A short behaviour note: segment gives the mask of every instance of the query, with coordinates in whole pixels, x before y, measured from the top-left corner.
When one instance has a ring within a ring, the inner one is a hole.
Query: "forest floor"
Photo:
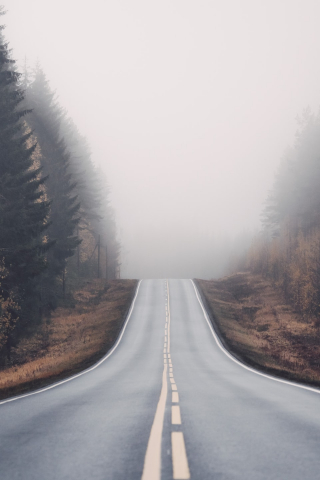
[[[244,362],[258,369],[266,371],[274,375],[313,385],[320,386],[320,338],[319,319],[305,319],[291,307],[286,304],[281,292],[272,286],[270,282],[261,276],[249,273],[240,273],[217,280],[196,280],[210,314],[211,319],[227,349]]]
[[[0,367],[0,399],[5,398],[39,388],[72,375],[92,365],[112,347],[119,334],[132,301],[137,284],[137,280],[115,280],[106,282],[102,279],[87,283],[74,294],[75,307],[71,308],[58,308],[53,314],[49,323],[42,325],[36,334],[22,341],[12,352],[11,366]]]

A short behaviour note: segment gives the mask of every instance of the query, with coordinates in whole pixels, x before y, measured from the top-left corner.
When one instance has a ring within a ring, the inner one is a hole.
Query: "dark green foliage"
[[[5,301],[12,293],[21,308],[17,311],[12,313],[12,319],[19,320],[13,333],[8,336],[7,346],[12,343],[14,334],[17,337],[27,330],[28,325],[39,319],[40,297],[36,279],[46,268],[45,254],[51,244],[44,240],[44,233],[48,226],[47,221],[50,205],[44,198],[42,186],[44,181],[40,168],[34,166],[33,155],[35,147],[31,134],[27,132],[23,117],[29,112],[21,107],[24,97],[22,90],[18,87],[19,75],[14,69],[14,62],[10,57],[10,52],[2,34],[2,26],[0,34],[0,169],[1,173],[0,182],[0,254],[6,274],[1,283],[1,290],[0,295]]]
[[[65,284],[80,276],[96,276],[98,272],[96,261],[98,249],[105,264],[99,269],[99,275],[114,278],[118,267],[119,245],[116,239],[114,215],[108,200],[109,191],[101,174],[93,164],[88,144],[71,120],[66,118],[47,82],[45,75],[39,65],[32,76],[25,63],[23,80],[16,71],[7,45],[3,39],[0,26],[0,255],[0,355],[6,351],[10,356],[10,349],[22,336],[32,332],[42,319],[47,319],[51,311],[58,306],[61,299],[65,300]],[[98,238],[103,254],[97,246]],[[106,246],[109,254],[106,259]]]
[[[75,190],[78,196],[80,203],[80,215],[82,220],[88,225],[91,220],[102,220],[99,211],[102,201],[100,180],[96,169],[91,160],[91,152],[86,138],[81,135],[72,119],[63,117],[61,123],[61,134],[62,134],[70,154],[70,170],[76,183]]]
[[[48,253],[48,268],[43,283],[43,296],[45,308],[49,311],[56,306],[57,298],[63,294],[63,279],[68,257],[73,256],[80,241],[76,233],[76,229],[80,218],[79,213],[80,205],[76,189],[76,183],[73,178],[70,166],[70,156],[64,140],[60,134],[60,125],[63,114],[56,102],[43,72],[38,66],[34,79],[27,91],[27,104],[32,107],[33,111],[28,120],[30,126],[34,129],[41,151],[41,161],[44,173],[49,177],[46,183],[46,193],[51,202],[50,215],[50,225],[48,229],[48,239],[55,244]]]
[[[47,280],[43,282],[43,296],[46,300],[48,310],[55,307],[57,297],[64,295],[64,284],[77,282],[78,276],[96,276],[98,271],[97,264],[98,250],[97,246],[99,235],[101,240],[100,271],[101,276],[106,276],[106,260],[108,264],[107,278],[115,278],[118,269],[119,245],[116,239],[116,231],[113,211],[109,204],[109,189],[102,173],[96,168],[91,159],[91,154],[87,141],[79,132],[73,121],[67,117],[56,101],[54,94],[51,90],[42,70],[38,65],[31,83],[26,80],[27,90],[27,107],[34,109],[29,118],[29,124],[34,131],[41,150],[41,161],[45,174],[49,176],[46,185],[46,193],[52,202],[50,214],[51,225],[48,231],[49,239],[56,242],[48,257],[48,265]],[[50,279],[56,278],[54,288],[50,283]],[[106,246],[108,250],[108,258],[106,259]]]

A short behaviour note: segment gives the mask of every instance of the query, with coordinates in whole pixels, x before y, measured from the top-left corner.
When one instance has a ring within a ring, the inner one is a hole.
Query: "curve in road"
[[[37,392],[2,402],[0,409],[0,471],[2,480],[75,479],[146,479],[234,479],[259,480],[274,479],[307,480],[316,478],[320,470],[319,447],[320,435],[319,390],[276,379],[243,365],[225,351],[211,326],[194,284],[189,280],[144,280],[140,284],[120,338],[112,352],[92,368],[68,380]]]

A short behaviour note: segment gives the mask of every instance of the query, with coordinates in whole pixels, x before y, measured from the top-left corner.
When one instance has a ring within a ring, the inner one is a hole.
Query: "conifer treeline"
[[[296,309],[309,318],[320,314],[320,114],[314,115],[307,110],[300,121],[300,127],[297,137],[295,147],[289,150],[283,159],[272,190],[263,213],[264,228],[260,235],[254,239],[247,258],[249,268],[270,278],[284,293],[288,302],[294,305]]]
[[[18,73],[3,34],[3,27],[0,27],[0,358],[10,359],[11,348],[24,336],[33,332],[37,325],[65,298],[67,287],[77,282],[80,277],[104,276],[110,279],[117,277],[119,246],[116,239],[114,216],[108,201],[109,192],[105,179],[92,162],[88,144],[75,125],[65,114],[58,104],[41,68],[38,65],[33,75]],[[100,269],[97,263],[99,253]],[[4,13],[0,6],[0,16]]]

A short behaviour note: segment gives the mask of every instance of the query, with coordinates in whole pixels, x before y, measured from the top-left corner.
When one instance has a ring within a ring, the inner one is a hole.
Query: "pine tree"
[[[50,213],[50,225],[48,229],[48,239],[55,243],[48,253],[48,268],[45,280],[43,284],[43,293],[47,310],[54,308],[57,304],[57,296],[64,288],[64,276],[68,258],[74,255],[79,239],[76,233],[76,228],[79,222],[79,214],[80,204],[76,190],[76,183],[73,178],[70,168],[70,157],[65,142],[60,133],[60,126],[63,113],[56,102],[54,93],[51,91],[42,69],[38,66],[32,83],[27,92],[27,105],[33,109],[28,122],[34,131],[41,150],[41,160],[44,172],[48,177],[46,184],[46,193],[51,202]]]
[[[61,123],[61,130],[70,154],[70,169],[77,184],[75,189],[81,204],[80,210],[79,235],[83,241],[79,249],[78,259],[72,258],[68,264],[68,271],[88,275],[96,275],[97,271],[96,258],[92,257],[92,253],[100,238],[101,248],[101,276],[106,276],[111,279],[116,277],[119,267],[119,256],[120,246],[116,238],[116,228],[113,210],[109,202],[110,191],[105,177],[102,171],[96,167],[91,159],[91,153],[86,139],[80,133],[72,120],[63,117]]]
[[[109,278],[115,278],[119,267],[118,262],[120,247],[116,237],[114,214],[109,202],[109,189],[103,176],[91,160],[91,153],[86,139],[79,132],[73,121],[67,117],[59,106],[42,70],[38,64],[35,74],[27,89],[27,105],[33,109],[29,124],[34,130],[40,146],[44,171],[49,176],[46,186],[48,197],[52,202],[50,218],[52,225],[49,229],[49,236],[52,240],[56,239],[57,243],[48,259],[51,276],[56,276],[67,271],[67,279],[69,283],[75,281],[81,275],[87,276],[96,275],[97,271],[96,259],[97,251],[96,246],[100,238],[102,247],[101,258],[104,265],[100,273]],[[70,241],[71,245],[68,256],[62,251],[58,252],[58,246],[67,245],[66,240]],[[67,240],[62,234],[66,225],[72,226]],[[70,199],[70,207],[74,207],[73,215],[68,216],[69,212],[65,202]],[[62,178],[57,178],[57,164]],[[62,190],[63,180],[68,180]],[[76,255],[74,255],[76,243],[78,246]],[[45,289],[52,291],[50,284]],[[57,229],[60,221],[61,228]],[[28,72],[27,66],[24,71]]]
[[[36,146],[32,139],[32,133],[27,131],[23,117],[29,112],[21,107],[25,96],[19,85],[20,74],[15,71],[9,48],[3,37],[3,25],[0,29],[0,169],[1,173],[0,182],[0,246],[1,266],[3,272],[0,289],[0,297],[3,303],[9,304],[6,315],[7,324],[5,344],[9,354],[12,342],[26,331],[29,324],[40,318],[39,307],[40,303],[39,284],[39,275],[44,272],[46,266],[45,253],[51,245],[45,239],[44,234],[48,227],[47,221],[50,205],[44,198],[42,186],[45,180],[41,173],[41,168],[34,165],[33,156]],[[4,13],[1,8],[0,15]]]
[[[280,287],[287,301],[291,302],[297,310],[307,317],[311,318],[320,314],[320,194],[319,186],[320,180],[320,114],[314,115],[307,109],[300,120],[294,148],[288,149],[277,174],[272,191],[268,199],[263,213],[264,221],[264,230],[254,243],[249,252],[248,259],[251,269],[269,277],[276,285]]]

